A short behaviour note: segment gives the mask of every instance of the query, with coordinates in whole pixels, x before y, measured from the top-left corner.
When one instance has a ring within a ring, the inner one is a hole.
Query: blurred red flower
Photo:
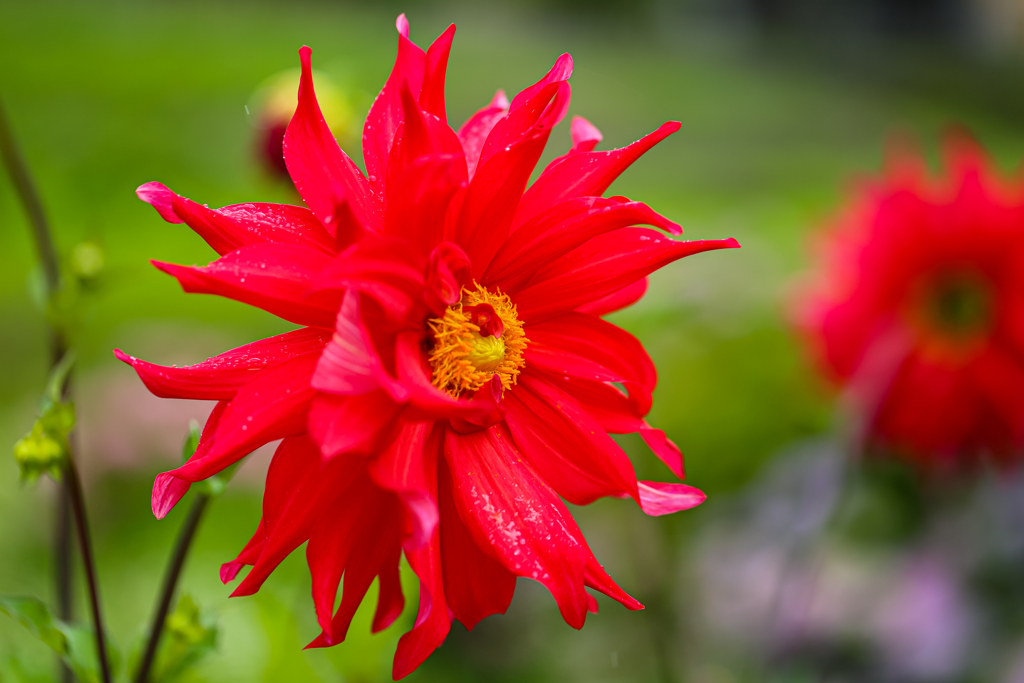
[[[884,177],[864,182],[830,233],[822,239],[815,280],[800,297],[799,317],[825,370],[847,388],[862,412],[868,439],[932,467],[948,467],[984,456],[1003,462],[1017,457],[1024,442],[1024,182],[1000,177],[981,148],[964,133],[947,137],[944,174],[931,178],[921,157],[908,145],[894,145]]]
[[[685,255],[737,245],[733,240],[677,242],[643,223],[678,235],[679,227],[638,201],[600,196],[619,174],[649,148],[679,128],[672,122],[622,150],[592,151],[601,134],[582,118],[573,122],[573,149],[551,162],[528,190],[527,183],[552,129],[569,107],[571,58],[563,54],[546,76],[508,102],[501,92],[456,132],[445,123],[444,76],[454,25],[424,51],[410,41],[404,16],[398,20],[398,56],[390,77],[369,111],[364,130],[365,177],[335,142],[314,99],[309,47],[302,50],[298,108],[285,136],[284,153],[289,172],[307,207],[245,203],[212,211],[151,182],[137,192],[170,222],[185,222],[223,256],[204,268],[155,263],[190,292],[213,293],[249,303],[303,327],[183,368],[161,367],[118,353],[160,397],[218,400],[193,459],[155,480],[152,510],[162,518],[190,488],[271,440],[282,439],[268,472],[262,521],[237,559],[222,566],[222,579],[230,582],[245,564],[253,567],[233,595],[253,594],[282,559],[305,541],[321,635],[311,646],[340,643],[371,582],[379,576],[380,596],[372,628],[385,629],[403,610],[398,561],[403,551],[421,583],[420,606],[414,628],[401,638],[393,667],[396,678],[410,673],[444,640],[453,617],[471,629],[482,617],[507,610],[518,576],[533,578],[550,589],[566,622],[578,629],[597,604],[585,586],[606,594],[633,610],[642,608],[602,570],[562,500],[583,505],[605,495],[631,498],[655,516],[692,507],[705,496],[684,484],[638,482],[629,459],[607,433],[638,433],[678,477],[684,476],[680,451],[645,421],[657,377],[652,362],[636,338],[597,317],[635,302],[644,292],[646,274]],[[333,610],[341,576],[345,575],[341,605]]]

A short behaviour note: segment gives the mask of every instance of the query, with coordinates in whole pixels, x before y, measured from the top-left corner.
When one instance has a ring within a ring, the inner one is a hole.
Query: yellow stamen
[[[432,384],[455,397],[471,394],[489,382],[494,375],[498,375],[504,389],[509,389],[516,384],[518,374],[524,365],[523,354],[529,340],[524,336],[523,325],[518,319],[516,307],[507,296],[499,291],[492,292],[474,282],[472,286],[463,288],[460,301],[448,307],[442,317],[429,320],[430,327],[434,334],[434,347],[429,361],[433,369]],[[480,327],[473,323],[467,310],[482,304],[489,304],[501,320],[505,329],[500,336],[482,335]]]

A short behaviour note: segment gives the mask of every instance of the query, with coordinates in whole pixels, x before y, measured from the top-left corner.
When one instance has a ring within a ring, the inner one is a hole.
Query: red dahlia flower
[[[187,223],[222,256],[204,268],[155,263],[190,292],[214,293],[254,305],[303,327],[185,368],[160,367],[119,353],[157,396],[217,400],[194,458],[155,480],[152,509],[162,518],[194,483],[211,476],[271,440],[282,439],[268,472],[262,521],[244,550],[220,572],[230,582],[244,565],[253,566],[233,595],[253,594],[281,560],[305,541],[321,634],[311,646],[338,644],[374,577],[381,588],[373,629],[386,628],[403,610],[398,561],[403,551],[422,585],[415,627],[400,640],[393,675],[408,675],[444,640],[453,617],[471,629],[482,617],[507,610],[518,577],[533,578],[549,588],[566,622],[578,629],[597,603],[584,587],[604,593],[632,609],[642,608],[602,570],[562,500],[581,505],[607,495],[634,499],[648,514],[664,514],[699,504],[704,494],[683,484],[638,482],[629,459],[607,433],[638,433],[676,476],[683,477],[681,452],[661,432],[645,423],[657,375],[638,340],[598,317],[638,300],[650,272],[685,255],[737,245],[734,240],[681,242],[637,223],[679,234],[679,227],[641,203],[601,194],[626,167],[679,126],[672,122],[622,150],[592,151],[601,134],[582,118],[573,122],[573,149],[550,163],[532,186],[525,187],[552,129],[569,107],[571,58],[564,54],[541,80],[508,102],[501,92],[456,132],[446,122],[443,87],[453,25],[425,51],[411,42],[403,15],[395,68],[369,111],[364,130],[365,176],[336,144],[322,118],[313,91],[309,48],[302,48],[298,107],[285,136],[284,152],[289,172],[307,207],[244,203],[212,211],[151,182],[137,192],[169,221]],[[335,613],[335,597],[343,576],[343,596]]]
[[[864,412],[868,434],[875,442],[925,463],[950,465],[957,459],[987,455],[1003,460],[1018,454],[1024,442],[1024,185],[1000,179],[977,144],[964,137],[949,139],[946,172],[941,178],[930,178],[922,161],[908,149],[896,151],[883,178],[866,184],[823,244],[817,281],[802,302],[801,318],[825,369],[848,388]]]

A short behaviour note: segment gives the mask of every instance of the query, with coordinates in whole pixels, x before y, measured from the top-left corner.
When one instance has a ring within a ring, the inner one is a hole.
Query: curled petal
[[[230,399],[263,368],[323,348],[330,337],[329,331],[317,328],[304,328],[242,346],[194,365],[185,367],[162,366],[146,362],[125,354],[119,350],[114,351],[117,358],[133,367],[146,386],[154,395],[165,398],[213,400]]]
[[[692,508],[706,501],[706,495],[697,488],[683,484],[646,481],[639,482],[640,506],[646,514],[653,516],[660,516]]]
[[[175,193],[161,183],[153,181],[153,182],[146,183],[137,188],[136,193],[138,198],[154,207],[164,220],[171,223],[183,223],[184,221],[176,215],[173,209],[173,201],[175,197]]]
[[[425,294],[427,306],[438,316],[442,315],[446,307],[458,302],[463,288],[470,283],[471,264],[463,249],[450,241],[443,241],[431,251],[426,278],[427,290]]]

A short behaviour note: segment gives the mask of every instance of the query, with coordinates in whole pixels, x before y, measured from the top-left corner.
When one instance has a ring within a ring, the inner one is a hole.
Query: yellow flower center
[[[432,381],[433,385],[455,397],[471,394],[498,376],[505,390],[515,385],[519,373],[524,365],[523,354],[529,340],[524,336],[523,325],[518,319],[516,307],[507,296],[499,291],[492,292],[474,282],[472,286],[464,288],[459,302],[448,307],[442,317],[429,320],[429,324],[434,336],[434,348],[428,361],[433,369]]]

